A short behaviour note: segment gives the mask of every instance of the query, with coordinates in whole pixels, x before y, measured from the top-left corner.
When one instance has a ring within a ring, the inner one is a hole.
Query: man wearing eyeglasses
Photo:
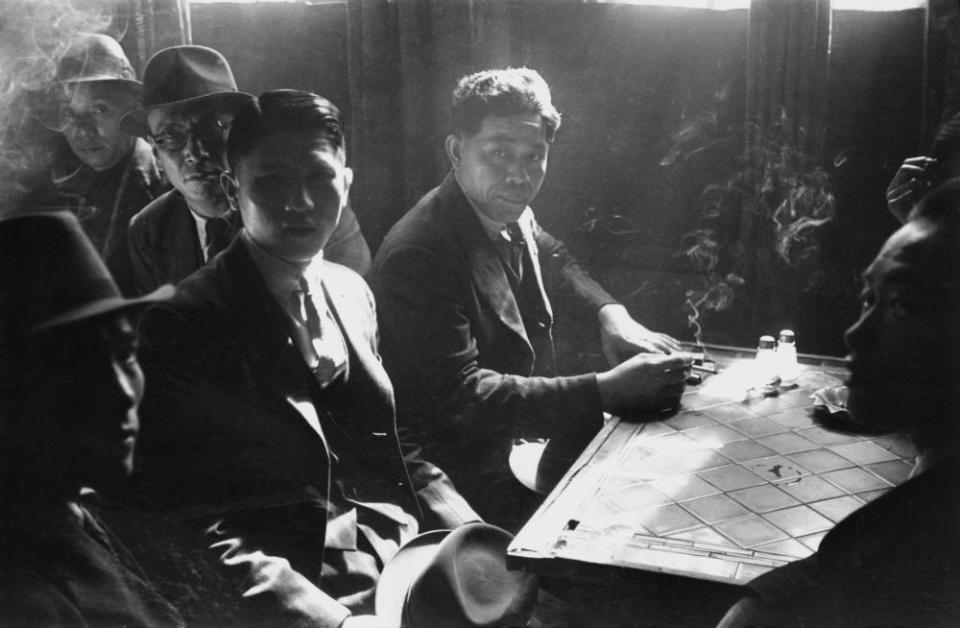
[[[121,127],[132,134],[149,138],[161,167],[174,189],[153,201],[135,216],[130,225],[130,247],[136,292],[145,293],[165,283],[178,283],[206,263],[227,246],[240,229],[239,215],[232,210],[220,184],[220,178],[227,168],[224,155],[226,140],[235,110],[253,96],[239,91],[230,66],[220,52],[204,46],[184,45],[161,50],[151,57],[144,71],[143,106],[126,114],[121,121]],[[370,254],[354,214],[348,210],[333,236],[328,258],[363,272],[369,267]]]
[[[133,273],[128,248],[128,224],[133,215],[166,189],[148,142],[121,131],[120,122],[122,115],[140,105],[142,84],[136,79],[134,69],[117,41],[106,35],[82,33],[69,47],[59,62],[55,79],[38,116],[43,125],[57,132],[54,142],[49,181],[20,202],[21,209],[29,212],[68,210],[75,215],[123,292],[128,294],[133,291]]]

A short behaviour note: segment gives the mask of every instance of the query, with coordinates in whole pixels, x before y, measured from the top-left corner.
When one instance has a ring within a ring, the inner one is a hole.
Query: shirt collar
[[[469,204],[480,221],[484,231],[490,240],[495,241],[501,237],[501,234],[506,227],[506,223],[495,221],[488,217],[471,202]]]
[[[297,288],[301,278],[306,278],[312,293],[316,294],[320,290],[321,282],[321,271],[323,258],[322,251],[307,264],[295,264],[282,259],[271,253],[255,242],[245,229],[241,233],[241,238],[261,275],[268,289],[277,301],[282,304],[286,304],[291,293]]]
[[[479,220],[485,233],[490,240],[496,242],[502,238],[502,233],[506,227],[506,223],[495,221],[478,209],[476,205],[463,190],[463,188],[458,179],[455,178],[456,182],[471,208]],[[528,215],[532,214],[532,210],[528,205],[525,209],[518,222],[524,221]]]

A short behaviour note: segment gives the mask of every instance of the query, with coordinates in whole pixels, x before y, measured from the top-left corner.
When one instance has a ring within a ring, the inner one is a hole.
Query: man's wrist
[[[597,313],[598,322],[601,327],[615,326],[622,322],[632,320],[632,318],[626,308],[626,307],[619,303],[609,303],[600,307]]]

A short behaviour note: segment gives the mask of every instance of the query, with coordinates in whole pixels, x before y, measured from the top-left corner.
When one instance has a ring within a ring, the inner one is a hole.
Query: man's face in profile
[[[23,426],[30,434],[39,457],[47,459],[45,465],[49,470],[58,470],[63,478],[96,488],[118,481],[130,474],[133,468],[135,439],[139,428],[138,407],[144,391],[144,378],[136,357],[136,334],[126,314],[112,314],[73,324],[51,332],[38,351],[32,378],[37,380],[35,389],[22,392],[30,396],[24,416],[33,424]]]
[[[955,309],[928,269],[922,272],[917,263],[917,252],[926,249],[937,235],[937,227],[928,221],[914,220],[907,223],[887,240],[878,255],[865,272],[861,317],[846,333],[850,374],[848,407],[857,425],[862,426],[865,433],[886,433],[909,430],[915,421],[942,406],[945,392],[953,386],[950,381],[958,376],[949,365],[956,360],[947,359],[949,353],[956,350],[946,339],[945,330],[957,325]]]
[[[476,133],[469,135],[464,133],[448,136],[446,147],[458,180],[465,194],[475,207],[493,221],[503,223],[516,222],[524,210],[538,193],[546,173],[549,148],[546,127],[540,114],[518,114],[509,116],[487,116]]]
[[[113,166],[130,153],[136,139],[121,130],[119,125],[120,119],[126,112],[136,106],[132,96],[124,87],[108,81],[99,81],[86,83],[75,83],[67,86],[63,99],[58,103],[57,120],[58,126],[73,152],[84,164],[97,171],[105,170]]]
[[[276,130],[263,136],[255,147],[237,160],[234,178],[225,178],[225,184],[241,214],[244,228],[253,240],[276,256],[291,262],[307,262],[315,257],[326,244],[335,229],[346,203],[353,173],[344,163],[344,154],[322,130]]]

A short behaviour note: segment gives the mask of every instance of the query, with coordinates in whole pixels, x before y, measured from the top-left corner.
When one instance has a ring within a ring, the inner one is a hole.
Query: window
[[[749,8],[750,0],[596,0],[597,2],[604,3],[660,6],[670,6],[688,8],[694,8],[720,10],[744,9]]]
[[[662,6],[667,6],[721,10],[744,9],[749,8],[751,0],[596,0],[596,2],[622,4]],[[888,11],[922,8],[926,6],[927,0],[831,0],[831,10]]]

